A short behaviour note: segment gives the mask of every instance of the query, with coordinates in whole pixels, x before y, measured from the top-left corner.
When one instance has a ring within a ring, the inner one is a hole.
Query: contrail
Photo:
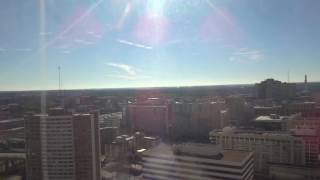
[[[98,1],[89,7],[79,18],[74,21],[61,32],[54,38],[45,45],[46,46],[48,46],[54,43],[55,42],[65,34],[70,31],[70,30],[74,28],[74,26],[75,26],[81,22],[95,10],[95,8],[96,8],[105,0],[100,0]]]
[[[231,25],[234,25],[232,20],[228,17],[219,9],[215,6],[211,0],[205,0],[206,3],[214,10],[228,23]]]
[[[131,46],[133,46],[138,48],[151,49],[153,48],[151,46],[147,46],[145,45],[132,42],[124,40],[120,40],[122,39],[118,40],[119,43]]]

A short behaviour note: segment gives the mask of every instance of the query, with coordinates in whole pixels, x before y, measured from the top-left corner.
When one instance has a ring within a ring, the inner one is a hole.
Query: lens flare
[[[169,19],[165,16],[164,11],[165,13],[166,0],[149,0],[146,7],[146,13],[138,19],[138,21],[136,25],[133,33],[134,37],[137,41],[151,46],[155,46],[159,45],[165,41],[168,40],[169,36],[169,32],[170,26]]]
[[[165,3],[166,5],[166,0],[148,0],[147,6],[147,10],[154,14],[158,14],[158,15],[162,14],[163,16],[164,11]]]

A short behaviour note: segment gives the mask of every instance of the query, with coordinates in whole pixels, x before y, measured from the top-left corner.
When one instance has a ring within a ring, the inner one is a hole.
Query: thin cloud
[[[68,50],[64,50],[62,51],[61,52],[61,53],[66,54],[70,54],[72,52]]]
[[[109,62],[111,63],[105,63],[106,65],[114,68],[121,71],[117,71],[113,74],[110,74],[107,76],[111,77],[123,79],[130,80],[147,79],[151,78],[152,77],[147,75],[141,74],[141,70],[138,69],[132,66],[126,65],[128,64],[113,63]]]
[[[93,42],[81,39],[75,39],[74,42],[80,44],[86,45],[90,45],[95,44]]]
[[[16,48],[15,51],[24,52],[28,52],[32,50],[29,48]]]
[[[132,67],[128,65],[124,64],[110,63],[106,63],[106,65],[117,68],[123,71],[124,71],[129,75],[136,75],[137,73],[135,69],[135,68]]]
[[[135,47],[140,48],[149,49],[149,50],[153,48],[153,47],[145,45],[132,42],[120,39],[116,41],[120,42],[119,43]]]
[[[127,75],[107,75],[107,76],[115,78],[123,79],[128,80],[137,80],[146,79],[150,79],[151,77],[152,76],[142,75],[131,76]]]
[[[6,49],[2,48],[0,48],[0,53],[7,51]]]
[[[229,60],[233,62],[244,63],[255,63],[259,62],[263,60],[265,56],[262,52],[258,50],[254,50],[246,48],[240,48],[232,54],[229,58]]]

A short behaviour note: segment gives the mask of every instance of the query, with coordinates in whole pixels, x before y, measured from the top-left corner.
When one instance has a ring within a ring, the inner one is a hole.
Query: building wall
[[[169,133],[169,119],[170,119],[169,115],[168,106],[166,105],[140,105],[136,104],[138,105],[128,105],[127,117],[129,120],[131,125],[131,129],[134,131],[142,131],[152,135],[164,135]]]
[[[74,151],[73,146],[73,134],[71,116],[42,116],[45,118],[40,118],[40,133],[42,150],[41,153],[42,169],[42,173],[43,179],[74,179],[74,159],[73,155]]]
[[[302,139],[284,135],[273,135],[253,134],[249,134],[217,133],[210,133],[210,139],[211,143],[221,145],[225,149],[226,149],[253,151],[255,152],[254,156],[255,162],[255,170],[258,172],[267,173],[269,167],[268,162],[283,163],[305,165],[305,153],[304,144]]]
[[[266,79],[266,80],[261,82],[261,83],[256,84],[256,89],[257,97],[263,99],[271,99],[278,100],[289,99],[295,97],[296,93],[296,84],[292,83],[283,83],[280,81],[279,81],[272,79]]]
[[[230,119],[229,112],[225,110],[226,106],[224,102],[194,102],[192,103],[175,103],[173,106],[173,126],[171,134],[174,139],[180,140],[184,138],[186,139],[192,139],[201,140],[203,139],[208,140],[208,133],[213,129],[218,129],[222,128],[226,125],[230,125]]]
[[[301,166],[291,166],[280,164],[272,164],[270,167],[270,173],[269,175],[270,179],[275,180],[316,180],[320,179],[320,173],[319,168],[313,168]]]
[[[100,165],[97,166],[97,160],[99,163],[99,154],[95,151],[100,147],[96,145],[99,144],[99,139],[96,139],[95,135],[98,130],[96,121],[93,115],[85,114],[87,115],[77,115],[73,116],[73,122],[74,140],[74,144],[75,154],[74,152],[75,160],[75,175],[77,180],[85,180],[89,179],[96,180],[101,174],[96,172],[100,167]]]
[[[29,180],[42,180],[42,168],[41,159],[40,128],[40,118],[38,117],[33,116],[30,116],[26,117],[25,125],[26,143],[26,155],[27,159],[26,164],[26,179]]]

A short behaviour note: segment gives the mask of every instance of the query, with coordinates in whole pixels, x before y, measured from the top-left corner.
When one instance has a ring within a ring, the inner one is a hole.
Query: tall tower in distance
[[[303,92],[304,94],[308,94],[309,93],[308,86],[308,78],[306,73],[305,75],[304,84],[304,88]]]

